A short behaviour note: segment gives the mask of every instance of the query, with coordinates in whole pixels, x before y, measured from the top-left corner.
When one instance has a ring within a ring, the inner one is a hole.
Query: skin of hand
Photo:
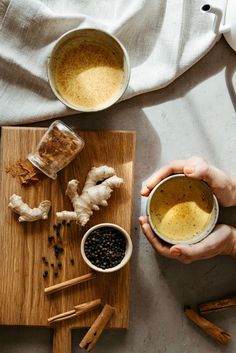
[[[236,229],[227,225],[217,225],[212,233],[207,237],[197,244],[187,245],[178,244],[178,245],[171,246],[165,243],[154,234],[148,222],[147,217],[141,216],[139,219],[140,224],[144,234],[153,247],[159,254],[170,258],[174,258],[184,263],[190,263],[194,261],[213,257],[217,255],[227,255],[236,256]],[[192,157],[187,160],[180,160],[174,161],[160,169],[146,180],[142,185],[141,194],[143,196],[148,196],[151,191],[161,180],[174,173],[183,173],[187,176],[198,179],[205,180],[212,189],[222,206],[227,207],[236,205],[236,180],[227,175],[222,171],[213,166],[209,165],[206,161],[199,157]]]

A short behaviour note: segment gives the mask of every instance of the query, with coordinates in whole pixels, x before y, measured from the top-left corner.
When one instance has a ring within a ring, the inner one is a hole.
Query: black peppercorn
[[[44,271],[43,273],[43,277],[46,278],[48,275],[48,271]]]
[[[60,246],[59,247],[56,243],[54,246],[54,252],[56,257],[58,258],[59,255],[64,252],[64,248]]]
[[[48,242],[50,243],[55,239],[54,236],[48,236]]]
[[[104,227],[95,230],[89,234],[85,242],[84,250],[87,257],[90,261],[98,267],[105,269],[117,266],[121,262],[125,255],[126,245],[126,240],[121,232],[111,227]]]

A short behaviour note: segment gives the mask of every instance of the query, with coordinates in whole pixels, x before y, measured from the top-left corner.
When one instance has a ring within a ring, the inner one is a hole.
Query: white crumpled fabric
[[[63,33],[76,27],[92,27],[104,29],[117,36],[126,48],[130,57],[132,70],[129,87],[122,99],[126,99],[142,93],[162,88],[170,83],[200,59],[203,55],[207,53],[219,38],[212,31],[214,16],[200,12],[200,7],[205,1],[184,0],[57,0],[0,0],[0,125],[9,125],[29,123],[74,113],[55,98],[48,83],[46,69],[47,59],[55,42]]]

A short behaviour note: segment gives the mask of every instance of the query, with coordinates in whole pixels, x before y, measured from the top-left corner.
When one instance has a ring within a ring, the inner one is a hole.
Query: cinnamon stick
[[[46,288],[44,289],[44,293],[48,295],[64,289],[78,284],[92,279],[96,278],[96,273],[94,272],[92,272],[63,282],[57,284]]]
[[[227,298],[211,301],[204,303],[200,304],[198,307],[201,314],[205,314],[213,312],[217,312],[219,311],[228,309],[236,307],[236,297],[231,297]]]
[[[94,322],[82,340],[79,345],[81,349],[82,347],[90,353],[95,346],[98,340],[108,323],[115,311],[115,308],[107,304],[106,304],[100,314]]]
[[[76,310],[74,309],[63,313],[61,313],[52,317],[48,318],[48,323],[51,323],[57,321],[61,321],[66,319],[71,318],[72,314],[73,315],[73,317],[76,312]]]
[[[223,345],[227,344],[231,337],[230,334],[225,331],[208,320],[201,316],[195,311],[191,308],[186,306],[184,310],[185,315],[210,336],[219,343]]]
[[[71,310],[54,316],[49,318],[48,321],[49,324],[56,322],[65,320],[70,319],[74,317],[79,316],[88,312],[95,309],[96,308],[100,305],[101,305],[101,299],[96,299],[89,302],[84,303],[74,306],[74,309]]]
[[[74,306],[74,308],[78,313],[78,315],[82,314],[86,312],[88,312],[94,309],[100,305],[101,305],[101,299],[96,299],[94,300],[93,300],[89,302],[84,303]]]

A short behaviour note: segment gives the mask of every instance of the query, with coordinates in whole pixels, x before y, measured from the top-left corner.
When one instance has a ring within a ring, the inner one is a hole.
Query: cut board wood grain
[[[54,294],[48,297],[44,295],[44,288],[57,283],[88,273],[89,269],[82,259],[80,252],[80,246],[81,238],[88,228],[98,223],[109,222],[118,224],[131,233],[132,198],[135,145],[135,132],[91,131],[79,131],[80,136],[85,140],[85,147],[78,157],[68,166],[59,173],[56,181],[46,178],[34,186],[24,187],[5,170],[19,159],[24,159],[36,146],[46,129],[41,128],[3,127],[1,138],[1,164],[0,175],[1,179],[0,192],[1,205],[0,220],[0,255],[1,259],[0,274],[0,325],[15,325],[48,326],[47,318],[62,312],[68,311],[78,304],[98,298],[116,308],[116,312],[108,326],[112,328],[128,328],[130,270],[130,264],[126,265],[123,269],[115,273],[109,274],[98,273],[96,279],[90,281]],[[54,254],[53,245],[48,244],[48,235],[54,235],[53,226],[55,222],[55,212],[64,209],[71,209],[70,201],[65,195],[65,191],[68,180],[75,178],[80,181],[79,192],[81,191],[87,174],[92,166],[98,166],[105,164],[114,167],[118,176],[122,177],[125,183],[121,188],[113,191],[108,207],[94,213],[86,227],[82,229],[77,225],[63,226],[60,231],[63,241],[64,253],[59,257],[63,267],[55,278],[52,263],[56,268],[58,261]],[[48,199],[52,201],[52,207],[49,220],[30,223],[19,223],[15,214],[8,207],[9,197],[14,193],[18,194],[32,207],[36,207],[41,200]],[[68,339],[69,335],[66,331],[72,328],[89,327],[99,313],[99,309],[82,316],[57,325],[55,331],[54,352],[70,352]],[[44,270],[48,270],[49,275],[45,280],[42,275]],[[63,337],[67,337],[66,350],[62,343]],[[42,260],[43,255],[48,259],[48,265],[44,264]],[[74,265],[70,262],[74,258]]]

